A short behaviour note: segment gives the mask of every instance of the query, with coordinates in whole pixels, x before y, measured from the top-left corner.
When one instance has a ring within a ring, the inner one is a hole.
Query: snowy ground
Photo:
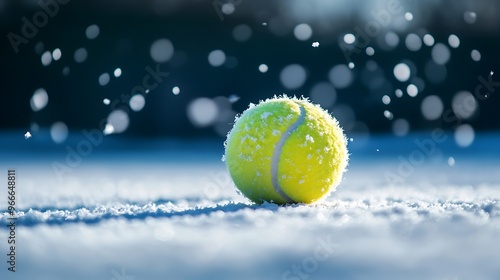
[[[217,141],[180,141],[168,140],[145,143],[138,140],[107,140],[84,157],[59,178],[51,167],[54,162],[65,164],[66,157],[65,144],[75,148],[82,140],[76,136],[63,145],[55,147],[34,138],[26,140],[10,135],[4,135],[0,155],[0,178],[3,186],[0,190],[0,222],[7,225],[6,200],[6,174],[8,168],[15,168],[17,175],[17,203],[20,209],[16,237],[17,272],[11,273],[5,260],[0,263],[0,279],[111,279],[115,280],[166,279],[466,279],[500,279],[500,160],[499,135],[479,135],[471,147],[463,149],[456,148],[451,136],[442,144],[431,143],[427,150],[418,147],[413,140],[431,139],[425,133],[404,138],[376,137],[364,144],[355,137],[351,145],[352,160],[343,182],[336,192],[319,204],[281,207],[271,204],[256,206],[237,194],[221,161],[222,143]],[[6,261],[7,232],[3,225],[0,231],[0,251]],[[397,176],[395,183],[387,180],[387,172]]]

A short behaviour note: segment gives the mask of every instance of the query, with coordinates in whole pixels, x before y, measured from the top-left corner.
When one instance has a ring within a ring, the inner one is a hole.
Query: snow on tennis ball
[[[283,96],[262,101],[257,105],[250,104],[249,108],[236,118],[234,126],[228,135],[225,144],[225,161],[230,174],[237,188],[247,197],[256,203],[273,202],[278,204],[299,203],[312,203],[329,194],[340,182],[348,162],[348,154],[346,138],[336,119],[320,107],[311,103],[306,99],[290,98]]]

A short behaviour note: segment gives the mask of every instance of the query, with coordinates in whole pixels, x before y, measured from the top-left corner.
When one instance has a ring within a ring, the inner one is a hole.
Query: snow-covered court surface
[[[222,141],[164,140],[149,141],[112,139],[82,154],[72,154],[66,147],[76,150],[82,141],[77,135],[63,145],[56,146],[6,135],[1,149],[0,229],[0,279],[111,279],[115,280],[166,279],[347,279],[500,279],[500,135],[477,135],[473,144],[465,149],[457,148],[452,135],[443,142],[435,141],[428,134],[413,134],[405,138],[373,137],[366,143],[361,136],[350,143],[351,158],[349,167],[339,188],[323,201],[313,205],[297,205],[282,207],[273,204],[255,205],[237,193],[221,160],[223,150]],[[8,247],[7,174],[8,169],[16,170],[16,273],[8,271]]]

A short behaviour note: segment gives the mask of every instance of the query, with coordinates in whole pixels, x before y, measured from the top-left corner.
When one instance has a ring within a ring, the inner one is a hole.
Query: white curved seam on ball
[[[282,149],[286,141],[297,128],[303,123],[305,119],[306,111],[303,106],[299,105],[301,113],[298,119],[292,124],[288,128],[281,136],[274,150],[271,167],[272,180],[272,184],[276,192],[285,200],[289,203],[293,203],[295,201],[285,193],[284,193],[278,181],[278,170],[279,160],[281,155]]]

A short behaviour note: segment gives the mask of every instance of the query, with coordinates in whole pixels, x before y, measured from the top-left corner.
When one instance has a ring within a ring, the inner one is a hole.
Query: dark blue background
[[[141,112],[129,112],[130,126],[123,134],[131,136],[159,136],[190,137],[207,136],[224,137],[212,127],[199,128],[193,125],[187,117],[186,106],[197,97],[240,96],[239,100],[231,105],[233,112],[240,113],[252,102],[271,97],[275,94],[301,95],[308,96],[310,89],[316,82],[327,81],[327,74],[333,65],[347,63],[337,41],[347,32],[351,32],[355,26],[365,26],[368,19],[364,16],[362,2],[353,1],[342,14],[323,17],[301,18],[287,8],[286,1],[234,1],[236,9],[233,14],[219,18],[218,4],[232,1],[72,1],[60,7],[60,11],[26,44],[20,45],[18,54],[14,53],[7,37],[8,32],[21,33],[22,17],[30,19],[40,8],[31,1],[0,1],[0,58],[1,75],[0,130],[18,129],[28,131],[35,122],[40,128],[49,127],[55,122],[63,121],[72,132],[99,127],[99,122],[108,116],[110,108],[102,104],[103,98],[116,99],[138,84],[145,74],[145,67],[157,65],[149,55],[150,46],[156,39],[167,38],[174,44],[175,54],[171,60],[159,66],[171,75],[146,97],[146,107]],[[355,111],[357,121],[365,123],[371,133],[391,133],[391,121],[384,117],[383,110],[390,110],[396,118],[404,118],[409,121],[411,130],[431,130],[439,126],[452,131],[457,123],[440,119],[427,122],[419,111],[422,99],[431,94],[441,96],[445,109],[450,109],[452,96],[463,89],[473,93],[478,83],[478,76],[486,76],[500,65],[500,43],[499,2],[443,1],[439,4],[428,1],[400,1],[414,16],[414,22],[407,30],[400,32],[400,43],[393,51],[384,51],[374,45],[376,56],[359,55],[355,56],[354,83],[346,89],[337,89],[337,104],[346,104]],[[405,59],[412,61],[418,69],[418,75],[423,76],[424,67],[432,49],[424,45],[419,52],[411,52],[404,46],[404,35],[410,32],[420,33],[424,29],[438,41],[446,44],[449,34],[457,34],[461,41],[459,49],[452,49],[452,58],[446,66],[448,74],[444,82],[436,84],[426,81],[426,88],[416,98],[404,97],[388,105],[380,102],[381,94],[372,94],[360,80],[362,66],[370,59],[375,60],[393,87],[387,94],[394,99],[394,89],[398,88],[398,82],[391,73],[394,65]],[[498,109],[500,105],[499,89],[484,101],[479,101],[479,111],[468,121],[477,131],[498,130]],[[312,39],[301,43],[289,32],[283,36],[274,35],[263,24],[277,15],[294,26],[306,22],[314,29]],[[307,69],[308,78],[303,86],[295,90],[288,90],[279,82],[280,69],[291,63],[299,63]],[[208,53],[215,49],[221,49],[238,61],[236,67],[212,67],[207,60]],[[34,50],[37,42],[43,42],[46,51],[60,48],[63,52],[62,59],[46,67],[41,64],[40,57]],[[49,95],[49,103],[42,111],[32,112],[29,100],[37,88],[45,88]],[[243,23],[251,27],[253,34],[249,41],[241,43],[234,40],[231,33],[235,26]],[[113,71],[117,66],[123,70],[123,75],[103,87],[97,83],[100,73]],[[73,51],[84,46],[89,51],[89,58],[82,65],[73,62]],[[93,41],[85,38],[85,29],[92,24],[100,26],[100,36]],[[463,12],[469,10],[478,11],[477,23],[467,24],[463,19]],[[482,57],[481,62],[473,62],[470,57],[471,48],[480,50]],[[256,70],[260,63],[266,63],[270,70],[264,74]],[[172,86],[180,86],[181,92],[178,96],[171,93]],[[70,75],[64,76],[61,69],[70,66]],[[311,48],[312,41],[320,42],[320,48]],[[355,127],[345,127],[348,132],[355,132]],[[228,120],[225,131],[232,126]]]

